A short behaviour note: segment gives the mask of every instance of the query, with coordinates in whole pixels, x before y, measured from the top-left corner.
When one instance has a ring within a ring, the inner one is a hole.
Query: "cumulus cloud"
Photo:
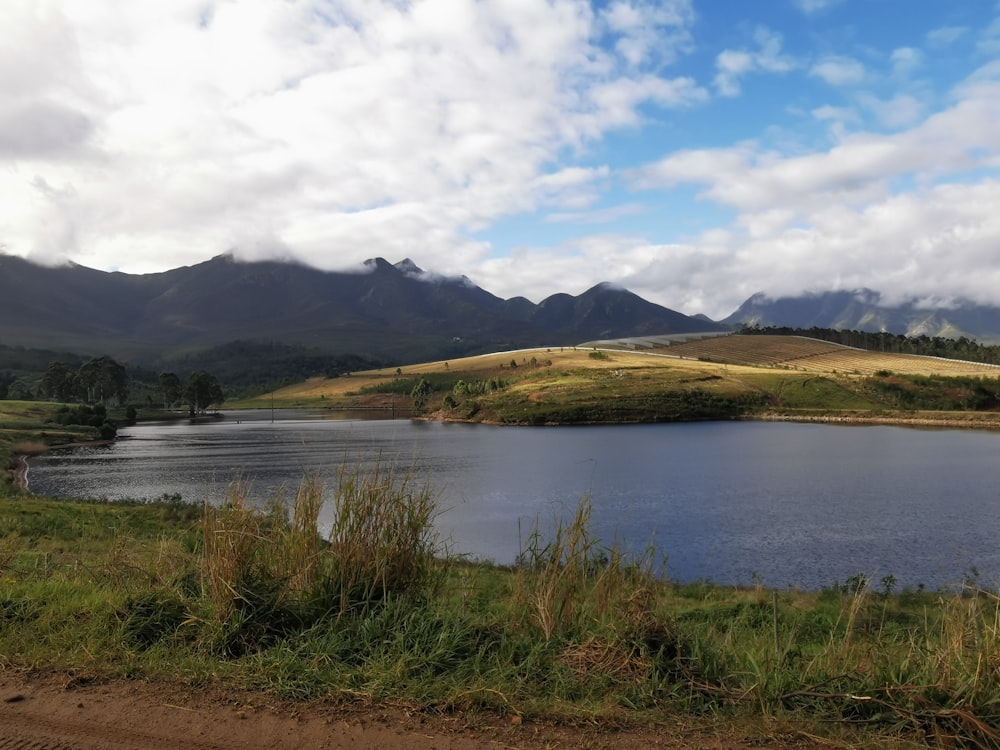
[[[669,64],[674,61],[680,53],[690,51],[693,46],[690,29],[694,21],[694,12],[690,0],[614,0],[600,14],[609,32],[617,36],[614,47],[630,66],[639,66],[651,62],[657,65]]]
[[[820,78],[830,85],[838,87],[858,84],[864,80],[866,73],[864,65],[856,59],[844,56],[828,56],[813,65],[809,74]]]
[[[790,56],[782,52],[783,39],[782,35],[760,25],[754,32],[754,40],[758,48],[752,51],[726,49],[716,57],[717,73],[713,83],[721,96],[738,96],[741,92],[741,79],[747,75],[754,72],[785,73],[797,67],[797,62]]]
[[[831,201],[857,203],[886,192],[890,180],[906,174],[927,181],[973,168],[985,154],[1000,154],[1000,135],[992,125],[1000,115],[1000,81],[967,82],[957,89],[960,98],[953,106],[926,119],[906,131],[891,135],[863,133],[850,134],[828,151],[786,157],[762,150],[753,143],[734,148],[682,151],[631,174],[638,188],[692,182],[706,184],[705,196],[741,210],[756,210],[769,206],[801,207],[802,211]]]
[[[521,255],[481,263],[475,281],[504,296],[526,294],[538,300],[555,290],[542,280],[557,277],[560,289],[578,294],[594,284],[588,269],[598,267],[608,269],[608,279],[661,304],[690,314],[701,312],[719,320],[729,315],[751,295],[762,290],[773,296],[796,296],[805,291],[849,290],[871,286],[875,278],[884,303],[894,305],[916,299],[947,296],[996,305],[1000,273],[995,262],[995,249],[1000,241],[1000,217],[991,208],[1000,198],[1000,182],[990,179],[974,185],[946,183],[908,194],[888,195],[859,207],[832,204],[817,207],[804,217],[778,209],[742,214],[731,228],[707,231],[685,243],[658,244],[636,236],[594,235],[553,248],[524,248]],[[545,273],[525,273],[524,262],[530,256],[531,266]]]
[[[0,5],[0,28],[17,29],[0,48],[0,156],[8,168],[0,172],[3,242],[12,252],[72,253],[83,264],[141,271],[197,262],[230,248],[246,257],[289,253],[328,268],[351,265],[370,255],[409,254],[442,271],[461,268],[487,251],[470,236],[500,217],[546,207],[576,211],[595,198],[590,182],[602,179],[601,168],[574,170],[561,162],[615,129],[637,126],[650,108],[682,108],[705,101],[707,94],[692,78],[668,75],[665,67],[690,48],[691,0],[617,0],[598,12],[579,0],[527,3],[463,0],[418,0],[403,4],[386,0],[303,0],[299,2],[183,0],[167,3],[117,3],[110,0],[11,0]],[[59,198],[27,187],[35,177],[74,189],[72,196]]]
[[[537,300],[557,291],[580,292],[603,279],[675,309],[724,317],[755,291],[792,295],[800,290],[876,286],[890,299],[937,293],[999,303],[995,251],[999,244],[1000,62],[990,62],[949,92],[921,89],[934,70],[932,50],[973,34],[962,27],[940,27],[926,34],[927,46],[822,56],[808,63],[787,53],[780,33],[760,25],[744,45],[696,46],[710,68],[704,81],[674,65],[695,48],[698,17],[693,0],[547,0],[297,0],[174,0],[168,3],[55,0],[6,0],[0,4],[0,28],[13,29],[0,50],[0,242],[7,252],[140,273],[191,264],[229,250],[242,258],[288,257],[326,268],[356,268],[365,257],[410,258],[433,272],[462,275],[502,296],[523,294]],[[676,122],[679,113],[713,105],[712,96],[735,97],[751,77],[778,74],[812,95],[787,100],[827,141],[774,139],[764,123],[743,142],[699,132],[695,142],[725,147],[687,147],[679,134],[703,123]],[[499,219],[532,216],[561,241],[550,247],[528,235],[508,258],[482,238]],[[692,191],[713,211],[715,228],[654,232],[687,208]],[[621,141],[645,134],[625,173],[605,162],[610,133]],[[631,216],[644,233],[600,232]],[[799,10],[816,15],[836,3],[797,0]],[[617,192],[622,186],[649,193],[633,199]],[[984,45],[997,35],[988,28],[977,37]]]
[[[859,132],[845,136],[828,150],[789,155],[767,150],[754,141],[726,148],[683,150],[626,175],[636,190],[666,190],[688,184],[702,185],[701,197],[734,209],[736,216],[730,226],[704,232],[686,242],[662,246],[640,238],[602,236],[579,242],[545,258],[551,272],[572,279],[586,264],[607,263],[615,280],[650,298],[683,310],[725,317],[752,293],[763,290],[773,295],[794,295],[806,290],[848,289],[876,285],[889,304],[937,294],[997,305],[1000,274],[994,252],[1000,241],[1000,215],[991,207],[1000,197],[1000,181],[989,177],[968,181],[968,170],[1000,165],[1000,136],[993,125],[1000,116],[1000,68],[989,64],[954,89],[952,106],[891,135]],[[844,116],[838,112],[822,112],[816,116]],[[899,107],[900,100],[879,103]]]

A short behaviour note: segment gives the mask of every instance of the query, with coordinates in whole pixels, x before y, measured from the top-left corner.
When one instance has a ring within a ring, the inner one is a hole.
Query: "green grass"
[[[790,410],[802,409],[819,410],[875,410],[887,408],[886,403],[865,393],[864,381],[857,378],[768,372],[763,371],[741,376],[742,381],[761,390],[775,407]]]
[[[261,690],[286,698],[399,703],[434,711],[477,711],[590,722],[663,721],[665,717],[756,722],[757,726],[793,725],[806,734],[837,738],[848,732],[875,746],[890,742],[995,748],[1000,739],[1000,598],[977,590],[895,592],[890,576],[875,584],[860,576],[817,592],[736,589],[700,582],[682,585],[661,578],[649,556],[628,557],[591,535],[587,499],[549,534],[531,533],[517,565],[500,567],[448,558],[432,533],[433,496],[403,476],[379,469],[367,472],[346,469],[329,489],[307,479],[293,500],[261,509],[247,507],[237,483],[223,508],[192,507],[171,499],[139,504],[61,502],[14,496],[0,497],[0,666],[71,669],[97,675],[169,679]],[[316,526],[321,496],[336,504],[341,520],[329,534]]]

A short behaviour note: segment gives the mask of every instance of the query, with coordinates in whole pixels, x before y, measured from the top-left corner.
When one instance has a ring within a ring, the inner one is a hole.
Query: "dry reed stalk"
[[[550,542],[544,543],[537,522],[522,553],[515,594],[516,599],[529,614],[529,621],[540,629],[545,639],[602,621],[621,632],[644,632],[654,620],[651,609],[655,599],[650,588],[653,577],[651,572],[652,550],[648,551],[634,563],[619,549],[602,549],[590,532],[591,507],[589,497],[583,496],[570,522],[557,521]]]
[[[321,549],[321,539],[318,521],[323,504],[323,486],[314,476],[306,475],[300,484],[293,505],[292,522],[286,538],[282,540],[281,550],[286,556],[286,568],[289,586],[299,592],[307,591],[315,585],[319,574],[317,570],[320,563]]]
[[[426,579],[437,550],[437,541],[432,525],[437,506],[428,486],[415,487],[410,474],[399,476],[377,464],[370,470],[341,468],[333,500],[334,522],[329,536],[332,576],[340,595],[340,610],[344,613],[357,604],[364,606]]]
[[[620,683],[640,683],[647,675],[651,666],[638,652],[637,646],[626,647],[623,643],[595,636],[582,643],[569,644],[561,656],[561,661],[569,667],[580,684],[593,677],[606,677]]]
[[[206,504],[203,520],[204,532],[204,566],[207,590],[220,621],[227,621],[233,614],[241,597],[240,589],[247,572],[253,568],[256,549],[263,536],[262,517],[246,506],[251,487],[237,477],[228,485],[225,504],[219,509]]]

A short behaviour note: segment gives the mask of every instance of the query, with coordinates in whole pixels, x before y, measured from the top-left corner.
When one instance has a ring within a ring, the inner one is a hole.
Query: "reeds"
[[[570,521],[557,519],[549,538],[542,533],[537,519],[519,556],[517,594],[530,623],[538,628],[545,639],[577,632],[598,624],[621,628],[647,624],[653,597],[651,588],[657,586],[652,571],[652,549],[637,557],[630,557],[619,548],[603,546],[590,530],[591,504],[588,496],[581,499]]]
[[[221,507],[205,506],[203,576],[214,619],[221,627],[226,651],[239,652],[325,618],[365,612],[391,595],[411,592],[430,581],[438,549],[432,523],[436,507],[429,487],[415,488],[409,476],[401,476],[378,465],[369,470],[341,468],[330,502],[334,522],[328,535],[322,535],[319,522],[324,503],[324,485],[313,476],[304,476],[290,508],[280,495],[264,510],[249,506],[249,487],[238,478],[229,485],[226,501]]]

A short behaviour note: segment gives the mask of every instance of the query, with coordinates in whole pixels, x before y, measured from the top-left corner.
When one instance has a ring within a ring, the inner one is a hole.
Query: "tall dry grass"
[[[427,486],[416,487],[410,475],[399,475],[378,465],[370,469],[341,467],[329,500],[322,482],[312,475],[304,476],[290,505],[280,494],[267,508],[253,507],[249,501],[250,487],[238,477],[230,484],[225,502],[219,507],[206,505],[203,520],[204,537],[203,578],[214,621],[219,624],[225,651],[240,652],[327,617],[366,612],[393,594],[411,593],[430,583],[437,568],[438,541],[432,525],[436,510],[435,498]],[[328,502],[333,515],[332,528],[326,535],[320,527],[321,512]]]
[[[558,519],[550,535],[542,534],[537,519],[520,554],[515,594],[532,625],[538,628],[545,639],[582,632],[602,626],[619,630],[642,630],[653,621],[652,612],[656,589],[661,588],[653,569],[653,553],[651,549],[638,556],[629,556],[619,548],[603,546],[590,529],[592,509],[589,497],[584,496],[569,520]]]

